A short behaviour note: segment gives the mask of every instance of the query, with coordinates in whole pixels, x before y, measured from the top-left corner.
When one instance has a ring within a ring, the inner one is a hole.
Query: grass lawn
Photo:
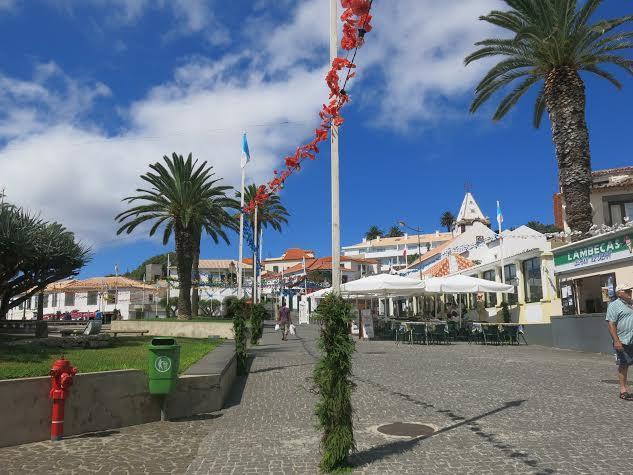
[[[138,369],[147,372],[148,360],[148,346],[152,337],[118,337],[111,348],[83,349],[69,349],[63,350],[65,358],[69,360],[81,373],[123,369]],[[5,344],[12,339],[10,337],[0,336],[0,379],[10,379],[37,376],[46,376],[55,360],[61,356],[62,348],[46,348],[31,346],[9,346]],[[221,340],[210,342],[204,339],[176,338],[180,347],[180,373],[184,371],[221,343]]]

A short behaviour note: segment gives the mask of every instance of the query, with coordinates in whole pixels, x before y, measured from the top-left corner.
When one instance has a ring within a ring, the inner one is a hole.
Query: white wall
[[[51,314],[59,311],[63,313],[75,310],[82,312],[95,312],[98,310],[109,312],[115,309],[119,310],[123,319],[128,319],[130,315],[131,293],[131,289],[119,289],[117,303],[109,303],[98,294],[96,305],[88,305],[88,291],[76,291],[74,305],[65,306],[65,292],[56,292],[57,296],[57,306],[51,306],[52,300],[52,294],[45,295],[44,298],[48,300],[48,306],[44,307],[43,314]],[[24,314],[24,310],[15,307],[8,312],[8,319],[22,319]],[[35,303],[35,297],[32,297],[32,303],[31,308],[26,310],[26,318],[30,319],[38,309]]]

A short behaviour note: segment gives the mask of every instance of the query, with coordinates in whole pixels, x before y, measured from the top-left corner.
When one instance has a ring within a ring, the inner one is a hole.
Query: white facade
[[[82,313],[89,312],[93,313],[97,311],[108,312],[119,311],[122,319],[139,318],[143,316],[154,316],[156,312],[156,302],[165,293],[164,289],[149,287],[145,290],[137,288],[122,288],[98,290],[94,289],[82,289],[76,286],[81,281],[77,281],[69,288],[52,291],[46,291],[43,296],[44,300],[43,312],[44,316],[76,311]],[[36,315],[38,294],[8,311],[8,319],[31,319]],[[158,305],[158,315],[164,315],[164,310]]]
[[[382,272],[386,272],[392,269],[401,269],[407,266],[407,257],[415,254],[422,255],[434,249],[440,245],[452,239],[451,233],[443,233],[437,232],[433,234],[413,235],[404,234],[404,236],[392,238],[377,238],[373,240],[364,240],[360,243],[354,245],[342,247],[342,256],[355,257],[377,260],[379,268],[378,271]]]

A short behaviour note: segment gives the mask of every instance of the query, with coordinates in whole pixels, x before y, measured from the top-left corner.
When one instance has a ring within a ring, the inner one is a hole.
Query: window
[[[533,258],[523,262],[523,268],[525,284],[525,302],[537,302],[543,298],[542,290],[541,269],[541,262],[540,258]]]
[[[154,295],[152,294],[148,294],[148,302],[151,303],[153,302],[153,299]]]
[[[51,307],[57,307],[58,303],[58,297],[57,293],[53,293],[52,295],[51,293]]]
[[[107,297],[106,298],[108,303],[112,304],[116,303],[116,290],[109,289],[107,293]]]
[[[514,286],[514,293],[504,294],[504,299],[507,299],[508,304],[516,304],[518,301],[518,292],[517,285],[516,268],[515,264],[508,264],[510,265],[505,265],[504,269],[505,279],[505,283]]]
[[[64,295],[64,306],[74,306],[75,304],[75,294],[72,292],[65,292]]]
[[[42,296],[43,300],[43,308],[48,308],[48,304],[49,300],[48,295],[46,295],[46,294]]]
[[[496,293],[485,293],[485,307],[492,307],[497,305],[497,298]],[[495,281],[496,277],[494,270],[490,270],[483,273],[483,279],[491,281]]]
[[[633,200],[629,200],[625,201],[615,202],[610,202],[609,206],[610,224],[613,225],[620,224],[624,224],[626,218],[633,222]]]
[[[26,309],[31,309],[32,299],[30,298],[29,297],[26,301]]]
[[[279,273],[279,267],[277,266],[273,266],[273,272],[275,273]]]
[[[484,236],[476,236],[476,244],[482,244],[484,241]]]
[[[24,302],[23,302],[19,304],[18,307],[19,310],[23,310],[24,306]]]
[[[89,291],[87,294],[87,305],[97,305],[97,297],[98,293],[95,291]]]

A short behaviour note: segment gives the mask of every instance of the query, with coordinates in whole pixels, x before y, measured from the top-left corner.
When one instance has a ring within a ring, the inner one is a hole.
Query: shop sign
[[[556,271],[559,272],[582,268],[600,264],[604,264],[619,260],[628,257],[633,257],[633,235],[623,235],[606,240],[575,248],[568,249],[560,253],[554,251],[555,255],[554,261]]]

